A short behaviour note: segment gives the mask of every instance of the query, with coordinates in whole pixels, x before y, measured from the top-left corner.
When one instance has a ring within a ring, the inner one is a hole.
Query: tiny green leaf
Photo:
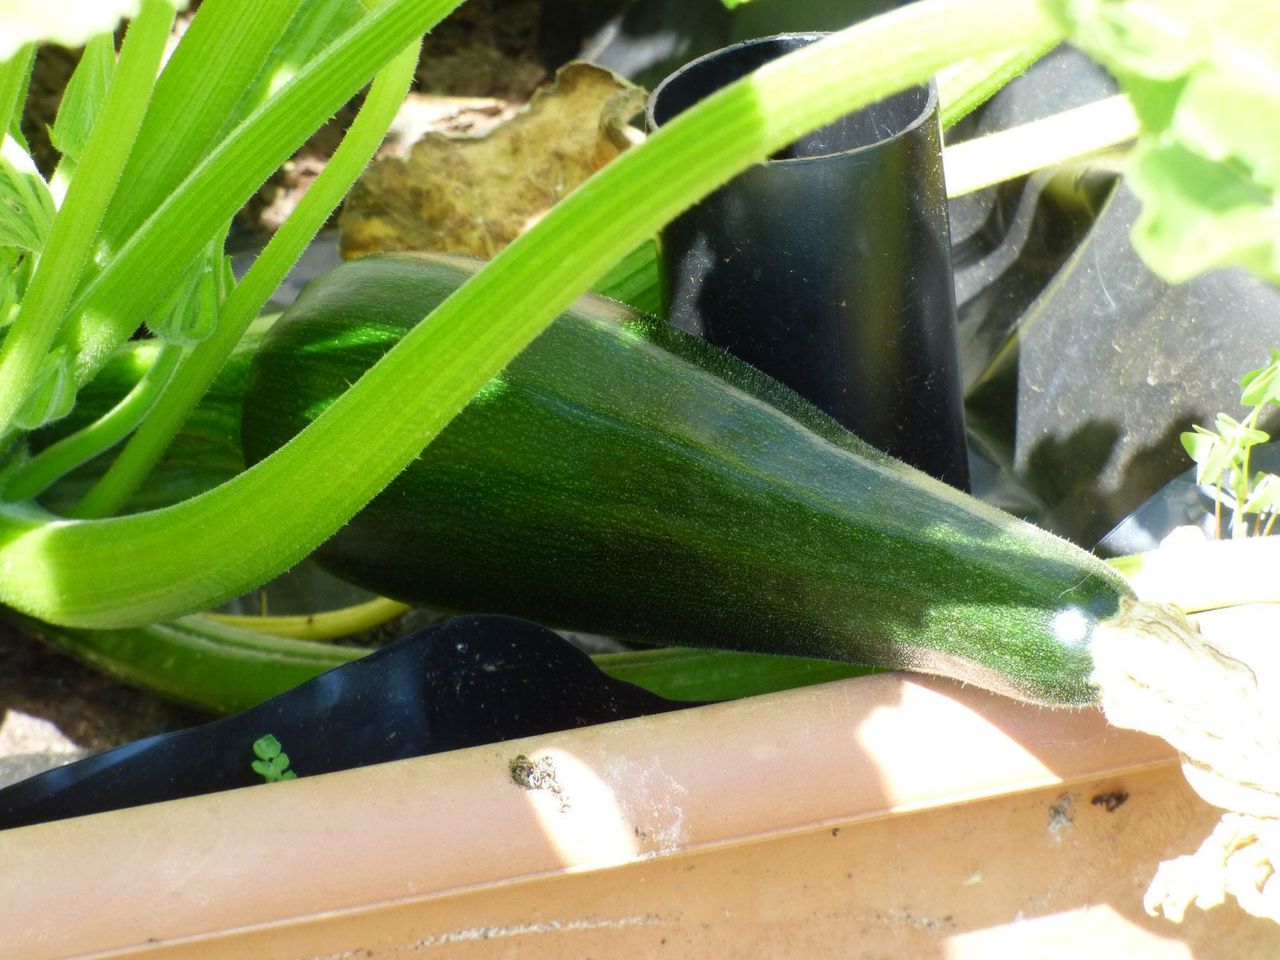
[[[1223,474],[1231,464],[1231,452],[1226,442],[1219,435],[1196,424],[1194,431],[1181,434],[1182,445],[1197,466],[1197,484],[1214,485],[1220,482]]]
[[[37,374],[35,387],[15,419],[15,424],[23,430],[33,430],[67,415],[73,409],[76,394],[73,370],[69,352],[65,346],[59,346],[44,358]]]
[[[252,747],[254,754],[262,760],[267,761],[277,757],[281,752],[281,745],[276,737],[271,734],[267,734],[255,741]]]
[[[1259,473],[1254,478],[1251,492],[1242,509],[1244,513],[1280,512],[1280,475]]]
[[[28,154],[10,136],[4,136],[0,151],[0,247],[15,247],[38,253],[44,246],[55,211],[55,204],[47,185]]]
[[[58,109],[55,121],[50,131],[51,142],[66,159],[77,160],[83,150],[106,93],[116,62],[113,36],[108,33],[93,38],[85,47],[79,64],[70,78]]]
[[[1265,366],[1247,373],[1241,379],[1240,383],[1243,390],[1241,400],[1242,406],[1257,407],[1268,403],[1280,404],[1280,351],[1273,348],[1270,353],[1270,362]]]
[[[252,744],[253,753],[260,759],[252,761],[250,765],[252,770],[264,778],[267,783],[296,779],[296,773],[289,769],[290,759],[275,736],[267,733]]]

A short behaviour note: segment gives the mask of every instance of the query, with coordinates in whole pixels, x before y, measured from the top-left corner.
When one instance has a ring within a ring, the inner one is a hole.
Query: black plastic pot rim
[[[770,43],[787,44],[793,41],[817,42],[831,35],[823,32],[793,32],[746,40],[713,51],[690,61],[666,77],[651,93],[646,104],[645,117],[647,130],[654,131],[677,117],[679,112],[659,123],[655,109],[660,100],[673,84],[686,80],[690,74],[705,68],[707,64],[751,47]],[[850,156],[876,149],[905,137],[931,118],[936,108],[938,96],[936,82],[931,79],[928,83],[909,87],[893,96],[924,89],[926,96],[911,122],[894,127],[894,132],[870,142],[840,150],[800,157],[768,158],[762,162],[767,164],[794,165],[807,164],[838,156]],[[723,88],[726,84],[707,94],[709,96]],[[800,49],[804,44],[797,44],[793,49]],[[772,60],[760,65],[766,67]],[[794,50],[784,50],[783,55]]]

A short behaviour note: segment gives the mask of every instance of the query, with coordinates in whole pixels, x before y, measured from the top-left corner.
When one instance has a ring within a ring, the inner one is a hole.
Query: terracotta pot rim
[[[1171,764],[1177,757],[1164,741],[1109,727],[1096,710],[1053,710],[1029,706],[937,678],[882,674],[668,714],[36,826],[0,833],[0,901],[18,922],[0,932],[0,956],[62,957],[175,940],[435,897],[558,874],[604,869],[651,858],[743,843]]]

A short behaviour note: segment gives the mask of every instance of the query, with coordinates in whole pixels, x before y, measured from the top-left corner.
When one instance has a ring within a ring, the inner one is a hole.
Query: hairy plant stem
[[[124,174],[130,188],[113,197],[103,228],[107,250],[117,251],[146,218],[217,144],[220,133],[234,126],[245,109],[245,98],[301,4],[301,0],[273,0],[269,3],[241,3],[221,1],[201,5],[155,85],[151,103]]]
[[[99,116],[85,146],[76,176],[56,217],[18,313],[0,349],[0,437],[9,431],[36,383],[40,369],[62,325],[68,307],[93,252],[93,246],[101,219],[116,189],[144,115],[174,18],[174,8],[163,0],[144,0],[139,14],[130,24]]]
[[[75,375],[78,386],[91,379],[135,329],[139,315],[168,295],[173,281],[220,232],[258,187],[315,131],[397,54],[460,4],[461,0],[388,0],[374,8],[311,59],[286,84],[222,138],[180,182],[80,292],[70,307],[68,323],[59,340],[76,359]],[[219,56],[219,50],[205,51],[205,56]]]
[[[166,343],[151,366],[130,392],[115,406],[97,420],[51,445],[13,472],[4,488],[3,495],[5,500],[23,500],[37,496],[65,474],[115,446],[129,435],[152,409],[157,398],[171,381],[183,354],[183,347]]]
[[[1138,134],[1138,122],[1126,96],[1119,95],[1056,114],[1036,121],[948,147],[943,156],[949,197],[957,197],[1053,165],[1081,158],[1135,139]]]
[[[73,515],[83,518],[105,517],[117,512],[153,468],[179,428],[207,390],[244,333],[358,177],[379,146],[413,78],[420,44],[414,43],[379,72],[357,116],[328,164],[225,302],[214,334],[193,350],[153,411],[107,472],[76,507]]]
[[[344,608],[302,615],[235,615],[210,612],[204,615],[208,619],[226,626],[255,632],[269,636],[319,642],[334,640],[364,632],[383,625],[411,609],[409,605],[381,597]]]
[[[937,78],[940,107],[940,120],[944,129],[948,129],[983,104],[1013,79],[1019,76],[1058,44],[1055,38],[1014,50],[971,59],[940,72]]]

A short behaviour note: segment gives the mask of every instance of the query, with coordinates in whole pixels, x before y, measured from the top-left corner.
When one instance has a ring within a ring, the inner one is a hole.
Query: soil
[[[154,696],[115,681],[78,660],[56,651],[0,620],[0,786],[90,752],[94,752],[160,732],[191,726],[211,718],[204,713],[170,704]]]

